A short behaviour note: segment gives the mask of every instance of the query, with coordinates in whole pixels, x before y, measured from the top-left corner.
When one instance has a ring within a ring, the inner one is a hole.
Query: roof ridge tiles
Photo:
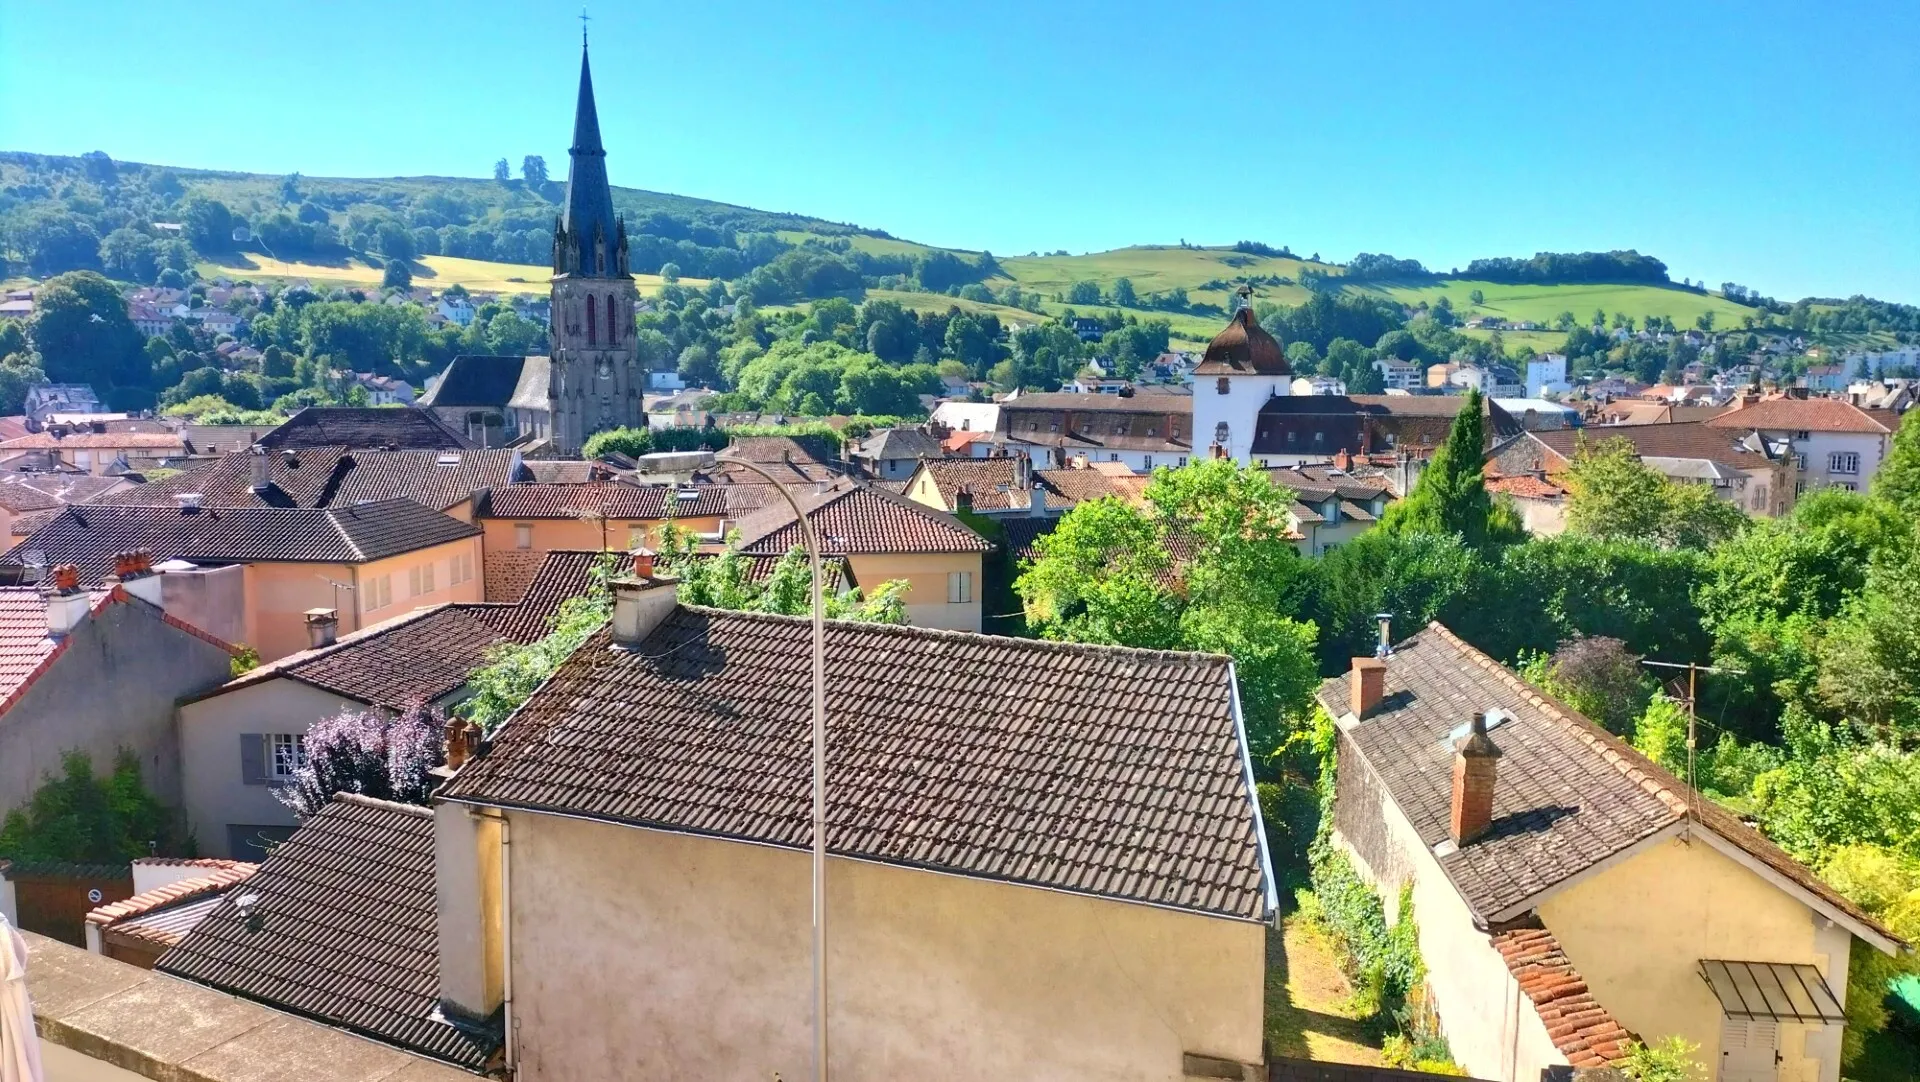
[[[432,808],[420,805],[381,799],[358,793],[338,792],[333,795],[332,801],[350,803],[372,808],[383,809],[420,817],[431,818],[434,814]]]

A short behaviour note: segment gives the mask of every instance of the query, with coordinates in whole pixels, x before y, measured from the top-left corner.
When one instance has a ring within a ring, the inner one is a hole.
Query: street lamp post
[[[821,553],[816,529],[788,488],[769,471],[755,463],[735,458],[722,458],[711,451],[651,453],[637,458],[639,472],[650,475],[685,476],[723,463],[741,467],[765,479],[782,496],[797,518],[810,562],[812,580],[811,603],[812,635],[811,835],[812,985],[814,1080],[828,1082],[825,859],[826,855],[825,787],[826,767],[824,604]]]

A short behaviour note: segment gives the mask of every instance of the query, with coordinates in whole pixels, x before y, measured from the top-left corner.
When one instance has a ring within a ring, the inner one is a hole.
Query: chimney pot
[[[643,582],[654,578],[656,553],[643,546],[632,551],[635,577]]]
[[[1384,681],[1387,667],[1385,661],[1377,657],[1357,657],[1352,659],[1349,691],[1351,708],[1356,718],[1364,719],[1376,710],[1384,697]]]
[[[1469,733],[1455,743],[1450,806],[1450,835],[1455,844],[1463,846],[1484,835],[1491,826],[1498,759],[1503,755],[1487,733],[1484,713],[1476,712],[1472,715]]]
[[[463,733],[467,723],[457,717],[448,717],[443,729],[445,766],[450,771],[456,771],[465,763],[467,748]]]
[[[337,641],[338,611],[332,608],[316,608],[305,611],[305,621],[309,634],[311,648],[317,649],[332,645]]]

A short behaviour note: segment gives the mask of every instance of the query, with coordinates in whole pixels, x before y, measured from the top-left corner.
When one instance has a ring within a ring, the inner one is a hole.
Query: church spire
[[[570,273],[592,277],[615,276],[624,270],[617,248],[622,231],[614,213],[598,122],[583,23],[583,51],[565,204],[559,231],[576,258]]]

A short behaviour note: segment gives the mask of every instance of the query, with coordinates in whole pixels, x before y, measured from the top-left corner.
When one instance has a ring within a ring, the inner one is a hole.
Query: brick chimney
[[[311,648],[317,649],[332,645],[337,641],[338,619],[338,611],[332,608],[313,608],[305,611],[304,615]]]
[[[115,553],[115,570],[111,581],[115,582],[128,594],[163,609],[165,605],[161,576],[153,570],[151,550],[137,549]]]
[[[1469,732],[1455,743],[1450,806],[1450,835],[1455,844],[1464,846],[1484,834],[1491,826],[1498,759],[1502,754],[1487,733],[1484,713],[1474,712]]]
[[[70,633],[86,619],[91,607],[88,593],[80,587],[77,566],[70,564],[53,567],[51,582],[46,594],[48,627],[51,638],[60,638]]]
[[[644,582],[654,579],[656,553],[650,549],[642,546],[632,550],[634,578]]]
[[[650,577],[645,579],[630,578],[612,581],[613,605],[611,624],[613,642],[619,647],[634,648],[647,638],[677,605],[677,579]]]
[[[1349,694],[1351,707],[1356,718],[1364,719],[1378,707],[1384,696],[1384,681],[1386,673],[1386,661],[1377,657],[1357,657],[1352,659]]]

